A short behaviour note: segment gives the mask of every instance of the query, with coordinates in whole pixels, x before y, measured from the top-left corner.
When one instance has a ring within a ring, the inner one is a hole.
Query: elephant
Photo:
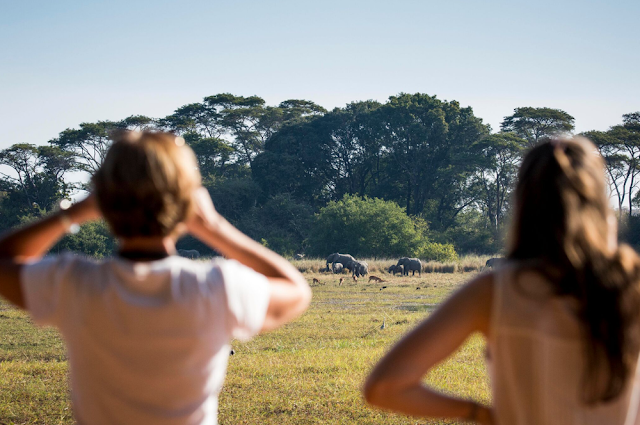
[[[303,254],[297,253],[299,254],[295,254],[294,259],[295,260],[302,260],[305,256],[305,254]]]
[[[354,257],[348,254],[343,254],[335,253],[328,256],[326,260],[326,266],[329,267],[329,264],[340,263],[342,264],[344,269],[348,269],[349,271],[353,272],[353,265],[356,261]]]
[[[412,272],[412,276],[416,275],[415,274],[415,270],[419,272],[419,276],[421,276],[422,268],[422,262],[417,258],[413,258],[403,257],[398,260],[396,267],[401,266],[403,267],[403,275],[408,276],[410,271]]]
[[[497,266],[498,266],[505,261],[505,258],[491,258],[487,260],[485,267],[493,268]]]
[[[200,258],[200,253],[196,250],[192,250],[178,249],[177,252],[180,256],[192,259],[195,259]]]
[[[352,272],[354,276],[359,277],[368,274],[368,263],[367,263],[363,261],[355,261],[354,266]]]
[[[400,273],[402,276],[403,272],[403,266],[393,265],[389,267],[388,272],[388,273],[392,273],[395,276],[396,273]]]
[[[339,263],[333,263],[333,272],[334,274],[338,274],[343,272],[343,264]]]

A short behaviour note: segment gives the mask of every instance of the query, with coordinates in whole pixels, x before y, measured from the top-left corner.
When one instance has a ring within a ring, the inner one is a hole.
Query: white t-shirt
[[[22,267],[21,282],[27,308],[36,324],[56,326],[61,332],[67,346],[71,375],[72,400],[77,421],[81,424],[151,424],[164,425],[217,424],[217,398],[222,386],[230,350],[229,343],[231,338],[246,340],[258,333],[263,324],[270,298],[270,289],[266,277],[232,260],[219,260],[208,263],[198,262],[175,256],[152,262],[137,262],[116,258],[98,262],[69,254],[45,259]]]

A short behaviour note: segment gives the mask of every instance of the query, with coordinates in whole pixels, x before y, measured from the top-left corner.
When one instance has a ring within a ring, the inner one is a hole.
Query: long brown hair
[[[635,366],[638,350],[638,314],[640,310],[639,269],[638,257],[630,247],[617,244],[615,218],[608,204],[603,160],[592,143],[583,138],[548,140],[533,148],[525,157],[521,166],[515,194],[515,204],[507,258],[533,263],[552,281],[556,295],[567,295],[577,299],[579,307],[579,318],[584,328],[586,363],[584,394],[585,402],[592,403],[611,400],[623,391]]]

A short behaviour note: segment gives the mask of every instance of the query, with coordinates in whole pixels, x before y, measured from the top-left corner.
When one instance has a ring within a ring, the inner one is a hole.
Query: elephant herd
[[[403,257],[398,260],[397,264],[389,267],[388,272],[394,274],[399,273],[403,275],[408,276],[411,271],[413,277],[416,271],[418,271],[420,277],[423,269],[423,263],[417,258],[413,258]]]
[[[326,271],[332,270],[335,273],[341,273],[345,270],[348,270],[353,276],[358,277],[366,275],[369,272],[368,265],[365,261],[358,261],[352,256],[348,254],[333,253],[326,258]],[[331,269],[329,266],[331,263]]]
[[[364,261],[358,261],[352,256],[348,254],[333,253],[326,258],[326,271],[331,271],[334,273],[341,273],[345,270],[348,270],[353,276],[358,277],[366,275],[369,271],[368,264]],[[387,271],[394,274],[399,273],[406,276],[408,276],[411,271],[413,276],[417,270],[420,276],[423,269],[422,262],[416,258],[401,257],[398,261],[396,265],[391,266]]]

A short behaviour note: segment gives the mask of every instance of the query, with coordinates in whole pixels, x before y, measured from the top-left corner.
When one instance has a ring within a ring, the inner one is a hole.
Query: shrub
[[[425,252],[431,252],[443,258],[452,258],[452,248],[429,243],[427,236],[427,226],[423,219],[409,217],[404,210],[394,202],[373,198],[345,195],[341,200],[330,202],[316,214],[309,240],[311,255],[325,256],[332,252],[348,253],[358,257],[422,257]]]
[[[428,261],[446,262],[454,262],[458,260],[458,256],[452,244],[443,244],[430,242],[426,244],[420,254],[420,258],[428,259]]]

